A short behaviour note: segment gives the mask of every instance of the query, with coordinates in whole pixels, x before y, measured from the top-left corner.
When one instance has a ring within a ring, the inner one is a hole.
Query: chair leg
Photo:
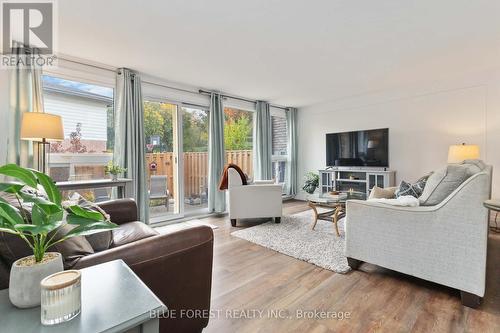
[[[274,220],[275,223],[280,223],[281,221],[281,217],[275,217]]]
[[[355,270],[359,267],[362,262],[363,261],[358,260],[353,258],[347,257],[348,265],[351,269]]]
[[[478,296],[464,291],[460,291],[462,305],[472,308],[478,308],[481,302],[481,297]]]
[[[231,223],[232,228],[233,227],[236,227],[236,224],[237,220],[235,219],[230,219]]]

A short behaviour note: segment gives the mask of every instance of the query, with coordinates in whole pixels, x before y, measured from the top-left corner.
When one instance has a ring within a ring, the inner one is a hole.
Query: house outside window
[[[52,142],[49,157],[49,174],[56,181],[64,181],[101,179],[106,177],[104,169],[108,162],[112,160],[114,144],[114,131],[113,120],[114,116],[113,97],[114,92],[113,88],[82,82],[73,81],[53,76],[42,75],[43,89],[44,109],[46,113],[55,114],[61,116],[63,121],[64,137],[63,142]]]

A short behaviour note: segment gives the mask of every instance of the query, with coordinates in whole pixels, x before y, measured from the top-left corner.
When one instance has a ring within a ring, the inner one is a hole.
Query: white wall
[[[397,183],[403,179],[412,181],[446,163],[449,145],[463,142],[480,145],[482,158],[494,167],[494,196],[500,197],[500,104],[500,81],[497,76],[489,75],[479,79],[473,78],[434,85],[404,88],[388,92],[354,97],[347,100],[320,104],[300,109],[298,114],[299,158],[299,182],[301,183],[305,173],[312,170],[317,170],[325,167],[325,133],[388,127],[390,131],[390,168],[397,171]],[[297,198],[304,198],[304,191]]]

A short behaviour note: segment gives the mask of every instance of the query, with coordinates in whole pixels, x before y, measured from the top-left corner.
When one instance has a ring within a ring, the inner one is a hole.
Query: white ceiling
[[[59,51],[64,54],[117,67],[127,67],[164,79],[257,99],[261,99],[284,105],[303,106],[427,80],[500,68],[500,0],[319,0],[315,1],[297,0],[150,0],[146,1],[118,0],[60,0],[59,5]]]

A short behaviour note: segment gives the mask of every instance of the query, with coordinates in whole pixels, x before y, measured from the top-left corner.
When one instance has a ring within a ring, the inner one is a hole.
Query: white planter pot
[[[55,254],[57,256],[46,262],[37,264],[30,266],[20,266],[19,262],[25,258],[21,258],[13,263],[10,273],[9,290],[9,297],[12,304],[19,308],[27,308],[39,306],[41,299],[41,291],[40,284],[41,280],[50,275],[63,270],[63,263],[61,253],[50,252],[51,254]]]
[[[118,175],[112,174],[110,174],[110,179],[113,181],[117,181],[118,179]]]

